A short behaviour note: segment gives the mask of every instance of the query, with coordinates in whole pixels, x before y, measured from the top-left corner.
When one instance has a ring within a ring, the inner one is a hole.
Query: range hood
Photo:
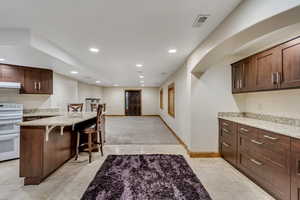
[[[21,88],[21,84],[20,83],[12,82],[0,82],[0,89],[20,89]]]

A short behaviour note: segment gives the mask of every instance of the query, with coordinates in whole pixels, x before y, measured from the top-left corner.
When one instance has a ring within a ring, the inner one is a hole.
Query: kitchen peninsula
[[[59,116],[50,117],[29,121],[23,122],[20,124],[21,128],[20,139],[20,177],[25,177],[24,185],[35,185],[39,184],[47,177],[67,161],[75,155],[77,133],[75,134],[78,128],[87,126],[93,123],[96,117],[96,113],[90,112],[88,113],[81,113],[78,115],[74,115],[66,113]]]

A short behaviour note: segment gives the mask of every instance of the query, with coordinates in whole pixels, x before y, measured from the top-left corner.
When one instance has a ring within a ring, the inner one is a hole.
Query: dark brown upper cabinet
[[[300,88],[300,38],[296,38],[287,42],[260,53],[254,55],[242,60],[232,64],[232,93],[252,92],[295,88]]]
[[[286,43],[279,46],[280,50],[280,61],[282,68],[280,72],[279,70],[279,80],[280,88],[295,88],[300,86],[300,38],[296,39]]]
[[[21,83],[22,88],[24,85],[24,71],[22,67],[18,67],[2,64],[0,64],[0,81],[3,82],[16,82]]]
[[[242,82],[244,79],[243,80],[244,68],[243,61],[240,61],[240,62],[233,64],[232,65],[232,92],[235,93],[241,92],[241,88]]]
[[[254,74],[253,59],[251,58],[247,58],[245,59],[240,61],[236,63],[232,64],[232,92],[235,93],[245,92],[253,90],[254,86]]]
[[[278,48],[274,48],[272,49],[271,49],[255,55],[256,56],[253,56],[254,60],[255,76],[255,90],[272,90],[278,88],[278,83],[277,85],[278,79],[278,71],[280,71],[280,64],[279,62],[280,52]]]
[[[45,69],[34,68],[21,66],[17,66],[8,64],[0,64],[0,82],[16,82],[21,83],[21,87],[20,92],[22,94],[53,94],[53,73],[51,70]]]
[[[43,69],[28,68],[23,71],[25,71],[24,76],[25,83],[24,84],[24,88],[22,93],[27,94],[53,94],[53,73],[51,70]]]

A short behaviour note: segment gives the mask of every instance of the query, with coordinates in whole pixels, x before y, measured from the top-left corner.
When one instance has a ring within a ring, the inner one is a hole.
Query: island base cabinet
[[[25,126],[21,127],[20,150],[20,177],[25,177],[24,185],[35,185],[39,184],[48,176],[67,161],[75,155],[76,143],[76,134],[72,133],[71,127],[65,127],[62,135],[60,127],[54,128],[49,134],[48,140],[46,142],[46,134],[45,127],[29,127]]]

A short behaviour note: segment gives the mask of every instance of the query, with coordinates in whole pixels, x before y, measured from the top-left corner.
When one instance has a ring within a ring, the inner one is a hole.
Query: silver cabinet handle
[[[240,128],[241,131],[245,132],[249,132],[249,130],[244,128]]]
[[[227,133],[229,133],[229,131],[227,129],[223,128],[222,130]]]
[[[40,82],[38,83],[39,89],[40,91],[41,88],[41,83]]]
[[[240,88],[243,88],[243,83],[241,79],[240,82]]]
[[[259,145],[265,144],[263,143],[255,140],[251,140],[251,142]]]
[[[224,122],[223,123],[224,126],[228,126],[230,125]]]
[[[229,147],[230,145],[224,142],[221,143],[226,147]]]
[[[34,89],[37,89],[37,85],[35,81],[34,84]]]
[[[264,164],[252,158],[249,160],[257,165],[261,166],[262,165]]]
[[[276,72],[276,83],[279,84],[281,83],[281,79],[280,72]]]
[[[237,85],[237,89],[239,89],[240,88],[239,81],[238,79],[236,85]]]
[[[262,137],[272,140],[277,140],[278,138],[273,137],[266,135],[265,135]]]
[[[273,72],[271,74],[271,78],[273,86],[275,83],[276,85],[275,75],[277,74]]]

